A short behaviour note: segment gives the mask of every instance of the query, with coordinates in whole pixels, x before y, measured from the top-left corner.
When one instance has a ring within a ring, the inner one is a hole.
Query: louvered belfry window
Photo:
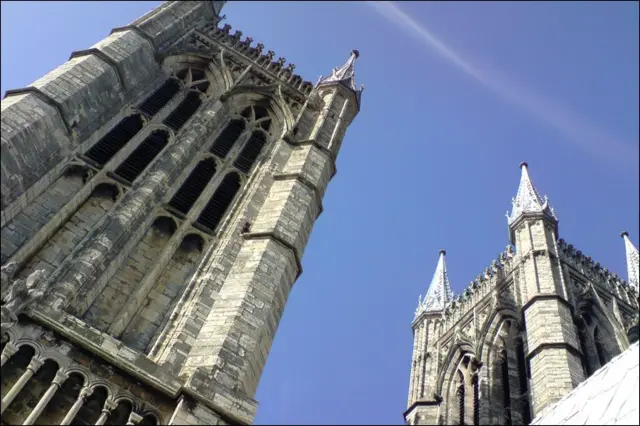
[[[215,173],[216,169],[214,160],[210,158],[200,161],[170,201],[169,205],[176,210],[186,215],[207,185]]]
[[[201,97],[199,93],[194,91],[189,91],[189,92],[183,101],[164,119],[163,123],[177,133],[192,116],[195,113],[202,103]]]
[[[168,144],[169,136],[166,131],[158,130],[150,134],[115,171],[116,174],[130,183],[132,183],[152,161],[162,150]]]
[[[246,174],[250,171],[255,161],[266,143],[266,136],[261,132],[254,132],[251,136],[242,150],[234,162],[234,167]]]
[[[123,119],[101,139],[87,151],[85,155],[102,167],[142,129],[143,123],[141,116],[136,114]]]
[[[181,87],[179,82],[174,78],[170,78],[157,90],[139,106],[139,109],[151,117],[158,113],[163,107],[167,105],[172,98],[179,92]]]
[[[222,219],[238,191],[240,187],[241,181],[237,173],[232,172],[227,174],[199,216],[196,222],[201,225],[203,225],[212,232],[214,232]]]
[[[245,128],[245,121],[238,119],[234,119],[224,129],[216,139],[211,148],[210,152],[222,159],[224,159],[241,135]]]

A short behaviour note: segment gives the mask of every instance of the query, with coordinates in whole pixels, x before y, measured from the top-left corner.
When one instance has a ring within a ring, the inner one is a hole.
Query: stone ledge
[[[94,55],[102,61],[113,68],[116,74],[121,89],[124,93],[127,89],[124,79],[123,73],[116,62],[102,51],[96,48],[91,48],[87,49],[81,50],[74,52],[70,55],[69,60],[86,56]]]
[[[294,256],[297,268],[296,281],[299,277],[303,271],[299,254],[295,247],[282,238],[277,235],[273,232],[249,232],[247,233],[243,233],[242,235],[245,240],[262,239],[272,239],[292,252]]]
[[[63,112],[62,105],[51,97],[38,88],[30,86],[22,88],[7,90],[5,93],[4,98],[12,96],[24,94],[25,95],[29,94],[33,94],[44,102],[56,109],[65,127],[66,132],[68,136],[72,135],[71,125]]]
[[[129,348],[120,341],[87,325],[82,321],[66,313],[40,304],[37,309],[33,309],[28,316],[63,336],[71,342],[85,349],[159,391],[173,398],[177,397],[181,388],[181,381],[173,375],[163,366],[158,365],[145,355]]]
[[[258,406],[256,401],[239,391],[229,389],[220,384],[201,368],[197,368],[191,375],[184,386],[184,393],[192,397],[203,404],[210,407],[226,422],[232,424],[237,424],[248,425],[252,424],[256,414]]]
[[[316,216],[316,219],[321,215],[324,209],[322,202],[322,198],[317,187],[305,177],[299,173],[288,173],[286,174],[274,174],[273,177],[274,181],[296,180],[302,185],[314,193],[314,194],[318,208],[318,212]]]

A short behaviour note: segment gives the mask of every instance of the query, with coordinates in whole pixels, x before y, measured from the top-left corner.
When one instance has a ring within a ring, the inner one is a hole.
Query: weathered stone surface
[[[348,89],[342,83],[324,84],[322,97],[312,92],[312,84],[265,68],[272,61],[250,62],[265,56],[248,42],[238,44],[226,29],[216,29],[221,2],[167,2],[88,49],[72,53],[70,60],[21,92],[13,92],[2,102],[2,263],[15,262],[16,268],[3,268],[3,289],[35,269],[45,270],[46,295],[38,306],[31,303],[2,338],[9,339],[2,360],[9,363],[8,382],[3,381],[3,396],[26,373],[29,362],[49,375],[33,372],[37,384],[26,401],[20,398],[8,408],[11,424],[44,420],[52,423],[115,424],[251,424],[258,406],[253,398],[290,290],[302,270],[301,259],[314,222],[322,210],[322,198],[335,169],[335,160],[341,140],[356,111],[345,107]],[[236,135],[225,155],[210,148],[233,116],[245,120],[244,127],[265,130],[263,143],[245,133]],[[229,88],[241,72],[253,84],[278,81],[285,86]],[[124,179],[122,167],[138,167],[132,158],[145,152],[145,163]],[[168,135],[157,150],[150,136],[159,130]],[[136,113],[143,117],[129,129],[119,123]],[[60,367],[60,383],[53,382],[51,359]],[[315,105],[303,113],[296,128],[295,118],[308,100]],[[215,38],[203,43],[194,38],[194,30]],[[225,46],[224,62],[213,55]],[[179,86],[165,85],[168,79],[180,79]],[[197,164],[210,164],[207,172]]]

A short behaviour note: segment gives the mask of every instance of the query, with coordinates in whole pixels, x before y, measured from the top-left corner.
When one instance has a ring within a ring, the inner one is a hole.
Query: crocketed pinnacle
[[[507,215],[509,226],[522,215],[528,213],[543,213],[548,217],[558,221],[554,210],[550,205],[546,196],[541,197],[532,182],[529,176],[527,163],[523,162],[520,166],[522,171],[520,182],[516,197],[512,199],[512,209],[511,213]]]
[[[351,53],[349,58],[345,64],[338,68],[334,68],[329,76],[325,78],[321,77],[318,85],[322,85],[339,83],[351,90],[355,93],[358,101],[359,106],[362,92],[364,90],[364,86],[356,87],[355,76],[355,62],[359,55],[359,51],[354,49]]]
[[[640,286],[640,256],[637,248],[633,244],[630,240],[627,232],[624,232],[620,235],[623,237],[625,245],[628,278],[627,280],[630,286],[634,287],[637,292]]]
[[[439,312],[445,309],[453,299],[453,294],[448,277],[445,260],[446,252],[445,250],[440,250],[439,258],[435,272],[425,297],[420,299],[416,315],[417,316],[424,312]]]

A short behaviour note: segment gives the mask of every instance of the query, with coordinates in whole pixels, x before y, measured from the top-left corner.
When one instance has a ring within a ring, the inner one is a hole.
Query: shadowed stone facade
[[[557,402],[638,339],[638,251],[631,243],[627,234],[623,233],[627,255],[628,281],[623,280],[558,236],[558,220],[546,197],[540,197],[529,176],[527,166],[523,162],[520,185],[511,212],[507,214],[511,244],[457,298],[452,294],[445,263],[445,251],[441,251],[435,274],[425,297],[421,296],[412,326],[414,338],[408,405],[403,417],[408,425],[519,425],[528,424],[546,408]]]
[[[1,260],[2,266],[2,424],[252,424],[256,411],[255,392],[292,285],[302,272],[301,259],[315,221],[322,212],[322,201],[346,130],[359,111],[362,89],[355,86],[354,64],[359,52],[353,51],[348,61],[314,84],[293,73],[295,67],[227,25],[220,26],[222,1],[168,1],[85,51],[74,52],[67,62],[26,88],[8,91],[2,102]]]

